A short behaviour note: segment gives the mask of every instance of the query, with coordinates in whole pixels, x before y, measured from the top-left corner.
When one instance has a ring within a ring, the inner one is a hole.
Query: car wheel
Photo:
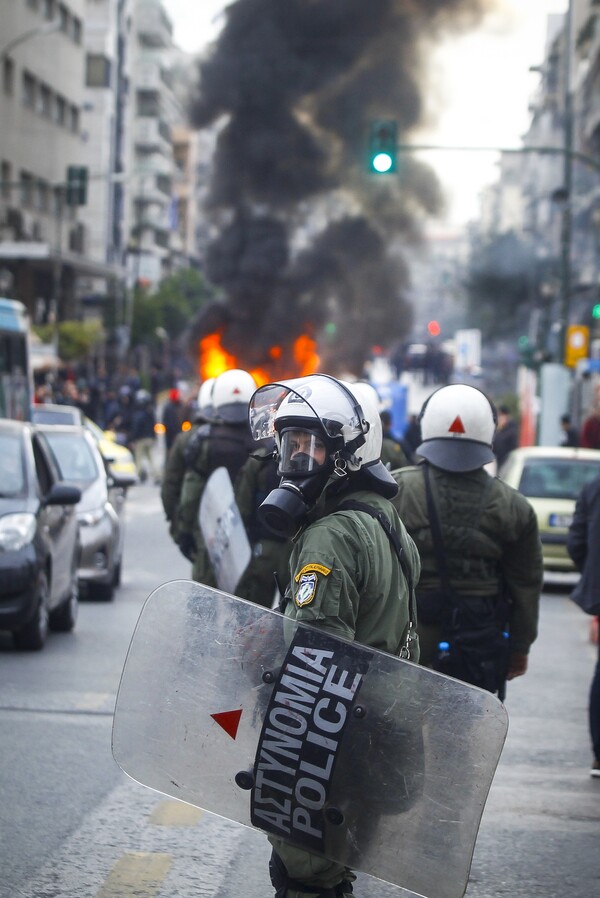
[[[49,594],[48,580],[45,572],[39,571],[36,591],[37,603],[35,612],[31,620],[23,627],[13,633],[14,644],[20,650],[39,650],[43,648],[48,634],[49,624],[48,600]]]
[[[114,594],[114,586],[112,581],[106,584],[98,583],[92,583],[88,584],[88,597],[93,600],[102,601],[112,601]]]
[[[121,579],[122,563],[120,560],[114,567],[112,582],[115,588],[121,586]]]
[[[69,632],[73,630],[77,621],[79,605],[79,592],[77,574],[77,570],[75,569],[68,598],[55,609],[50,612],[49,621],[50,629],[56,632]]]

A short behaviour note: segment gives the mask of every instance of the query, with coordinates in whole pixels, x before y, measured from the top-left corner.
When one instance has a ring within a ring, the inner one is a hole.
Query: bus
[[[29,317],[26,307],[19,301],[0,297],[0,418],[9,418],[19,420],[29,420],[32,397],[32,382],[29,347]]]

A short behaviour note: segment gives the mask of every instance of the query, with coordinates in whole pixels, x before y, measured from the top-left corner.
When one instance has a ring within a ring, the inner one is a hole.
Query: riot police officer
[[[185,451],[186,468],[176,515],[178,542],[183,553],[193,561],[192,579],[210,586],[217,586],[216,580],[198,521],[198,513],[203,492],[209,477],[219,467],[226,467],[233,483],[253,447],[248,425],[248,403],[257,386],[253,377],[243,369],[230,369],[217,377],[213,386],[212,401],[214,418],[207,430],[199,428],[187,444]]]
[[[398,488],[380,458],[382,438],[381,424],[377,407],[361,385],[349,385],[328,376],[314,375],[288,382],[267,385],[257,390],[250,404],[250,421],[255,440],[275,436],[281,481],[260,506],[263,520],[274,532],[294,538],[290,562],[290,585],[286,593],[285,614],[292,619],[309,623],[343,637],[417,660],[418,646],[412,625],[411,586],[419,579],[419,556],[390,500]],[[270,871],[277,898],[308,898],[316,895],[339,898],[350,894],[354,875],[342,865],[294,846],[276,837],[270,837],[273,847]]]
[[[423,460],[419,465],[397,470],[393,475],[399,488],[393,502],[421,555],[422,572],[417,595],[421,663],[503,696],[504,682],[527,672],[528,651],[537,634],[538,608],[543,578],[542,552],[536,516],[531,505],[521,494],[487,472],[483,466],[494,460],[493,443],[496,426],[495,409],[485,394],[470,385],[454,384],[437,389],[424,404],[420,417],[422,441],[416,452]]]
[[[289,558],[291,550],[291,542],[287,536],[274,533],[267,528],[258,515],[260,506],[269,493],[278,486],[280,479],[277,472],[277,462],[274,452],[274,440],[252,452],[240,470],[234,486],[235,497],[251,545],[252,557],[235,591],[238,596],[261,606],[271,608],[282,596],[289,579]]]
[[[161,489],[161,499],[167,520],[169,524],[169,532],[174,541],[179,545],[177,522],[177,511],[186,469],[185,460],[185,450],[188,443],[198,429],[203,427],[205,434],[208,434],[208,426],[214,415],[212,400],[212,395],[215,378],[209,378],[202,383],[199,389],[197,399],[197,408],[192,425],[189,430],[182,430],[177,436],[167,457]]]

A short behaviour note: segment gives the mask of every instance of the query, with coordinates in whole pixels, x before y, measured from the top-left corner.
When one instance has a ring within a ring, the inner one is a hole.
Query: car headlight
[[[102,519],[105,513],[104,506],[90,511],[82,512],[78,512],[77,515],[78,520],[81,526],[93,526],[99,523]]]
[[[34,538],[36,531],[36,519],[34,515],[29,513],[17,513],[13,514],[8,514],[0,517],[0,551],[17,551],[28,545]]]

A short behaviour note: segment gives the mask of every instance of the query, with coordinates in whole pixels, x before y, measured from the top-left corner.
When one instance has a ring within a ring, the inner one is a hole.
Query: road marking
[[[195,826],[203,816],[204,812],[201,808],[195,807],[184,802],[165,800],[159,803],[154,809],[148,819],[151,824],[162,826]]]
[[[172,864],[172,855],[163,853],[135,852],[123,855],[117,862],[99,890],[96,894],[96,898],[154,898]]]

